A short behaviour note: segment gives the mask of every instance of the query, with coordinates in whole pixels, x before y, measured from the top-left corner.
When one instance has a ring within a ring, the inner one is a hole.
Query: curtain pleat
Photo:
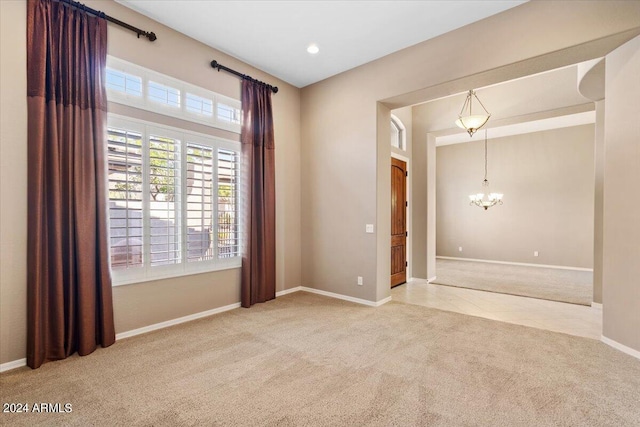
[[[271,97],[271,90],[262,84],[245,79],[242,84],[242,99],[243,122],[241,134],[241,180],[242,186],[244,243],[242,251],[241,300],[242,307],[249,307],[254,304],[267,301],[275,298],[276,281],[275,268],[275,167],[274,136]]]
[[[105,143],[106,95],[104,80],[106,61],[106,21],[52,0],[28,0],[27,31],[28,165],[28,323],[27,364],[34,369],[47,361],[65,358],[75,352],[85,355],[94,351],[98,345],[105,347],[115,342],[111,282],[108,260],[108,232],[107,228]]]

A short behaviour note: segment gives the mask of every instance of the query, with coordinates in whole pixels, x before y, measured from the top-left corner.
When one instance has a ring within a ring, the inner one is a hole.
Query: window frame
[[[173,127],[149,121],[108,113],[107,120],[107,127],[140,133],[142,142],[142,219],[143,261],[141,267],[121,268],[112,269],[111,264],[111,243],[110,226],[108,227],[109,253],[108,259],[112,277],[112,285],[117,286],[215,271],[237,268],[241,267],[241,254],[227,258],[218,258],[218,171],[218,150],[223,149],[240,153],[240,142]],[[180,149],[180,181],[179,185],[181,198],[177,209],[180,213],[179,223],[181,252],[179,263],[152,266],[150,256],[150,220],[151,214],[149,183],[149,140],[151,135],[172,138],[179,141]],[[211,260],[189,261],[187,240],[188,236],[187,209],[187,147],[189,143],[213,148],[214,178],[212,184],[212,217],[215,222],[211,244],[214,249],[214,256]],[[240,190],[241,186],[239,169],[240,163],[238,158],[238,172],[235,198],[238,226],[242,230],[242,215],[240,215]],[[107,184],[107,205],[109,205],[109,188]],[[240,246],[242,242],[242,232],[239,231]],[[109,143],[105,139],[105,153]]]

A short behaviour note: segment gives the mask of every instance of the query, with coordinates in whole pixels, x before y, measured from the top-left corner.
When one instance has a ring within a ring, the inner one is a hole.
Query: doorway
[[[391,158],[391,265],[390,288],[405,283],[407,279],[407,175],[407,162],[396,158]]]

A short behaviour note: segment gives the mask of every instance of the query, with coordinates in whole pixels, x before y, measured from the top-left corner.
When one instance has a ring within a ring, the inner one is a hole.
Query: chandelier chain
[[[485,128],[485,137],[484,146],[485,156],[484,175],[484,182],[487,182],[488,161],[487,154],[487,131]]]
[[[470,136],[477,130],[485,125],[490,116],[486,109],[473,90],[470,90],[468,94],[456,125],[466,129]],[[486,211],[490,207],[503,204],[503,193],[490,192],[488,177],[488,131],[485,127],[484,144],[484,179],[482,183],[482,193],[478,193],[469,195],[470,205],[481,207]],[[481,107],[485,110],[486,116],[480,116],[482,123],[477,120],[479,116],[473,116],[471,109],[472,97],[475,97]],[[468,109],[470,121],[474,122],[474,127],[468,126],[464,122],[462,115],[468,106]]]

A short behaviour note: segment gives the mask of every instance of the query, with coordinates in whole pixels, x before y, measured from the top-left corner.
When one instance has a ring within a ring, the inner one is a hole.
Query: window
[[[148,81],[148,97],[151,101],[172,107],[180,107],[180,98],[181,100],[180,90],[163,84],[152,81]]]
[[[115,284],[121,284],[240,266],[239,185],[239,143],[141,121],[126,119],[109,114],[108,127],[108,152],[110,236],[111,266]]]
[[[140,77],[113,69],[107,69],[106,74],[106,87],[108,90],[120,92],[124,94],[142,97],[142,80]]]
[[[110,56],[107,56],[106,80],[107,94],[109,101],[193,122],[199,123],[233,132],[240,133],[241,117],[241,105],[239,101],[171,77]]]
[[[208,116],[213,116],[213,101],[209,99],[193,94],[187,92],[186,97],[186,108],[188,112]]]
[[[241,124],[240,116],[241,112],[239,108],[235,108],[231,106],[220,103],[219,102],[218,107],[217,116],[220,121],[237,124]]]
[[[401,121],[395,116],[391,114],[391,146],[402,150],[406,150],[406,143],[405,128]]]
[[[239,181],[239,143],[144,121],[108,114],[108,140],[110,243],[110,258],[114,281],[116,285],[240,266]],[[240,101],[113,57],[108,56],[106,75],[108,101],[167,116],[239,133],[242,119]]]

